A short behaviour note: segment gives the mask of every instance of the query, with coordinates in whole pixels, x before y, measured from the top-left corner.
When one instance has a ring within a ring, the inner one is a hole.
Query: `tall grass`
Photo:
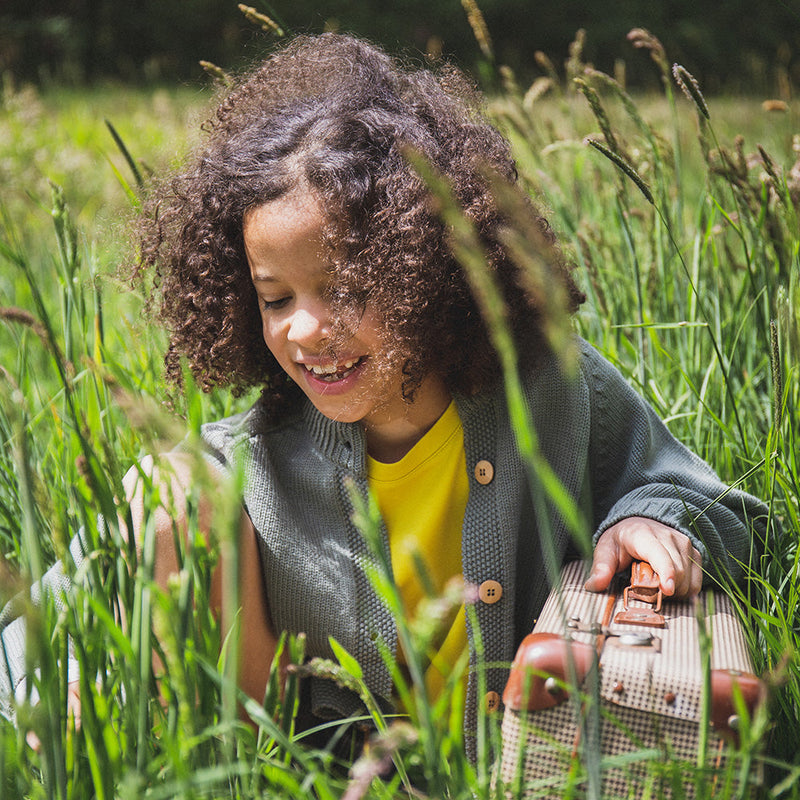
[[[4,798],[393,797],[416,791],[431,797],[493,797],[491,746],[498,746],[497,721],[481,710],[480,758],[474,766],[463,756],[461,662],[442,698],[430,698],[421,679],[407,680],[386,655],[409,718],[402,722],[383,715],[361,680],[359,664],[337,647],[338,663],[317,661],[297,667],[283,695],[273,680],[262,705],[239,695],[232,680],[236,629],[225,642],[206,601],[210,567],[233,540],[236,490],[232,485],[209,544],[198,533],[194,505],[180,572],[165,592],[152,579],[152,525],[139,556],[123,536],[122,474],[142,453],[163,451],[208,421],[245,407],[252,399],[200,394],[189,383],[184,397],[169,397],[161,378],[162,334],[141,323],[141,299],[115,277],[121,237],[95,224],[96,196],[121,211],[136,200],[136,181],[102,120],[109,117],[142,168],[163,169],[176,150],[161,139],[150,145],[128,133],[153,116],[153,99],[146,97],[128,115],[108,93],[94,96],[101,109],[92,123],[66,102],[60,123],[52,100],[6,87],[0,125],[10,143],[0,162],[11,186],[0,224],[0,549],[0,602],[38,578],[56,557],[74,571],[67,545],[81,528],[90,550],[65,607],[51,604],[29,614],[31,659],[39,663],[39,705],[18,709],[18,727],[0,722],[0,792]],[[652,404],[679,438],[713,464],[724,479],[766,499],[782,526],[737,597],[757,666],[771,684],[770,725],[758,719],[744,732],[744,752],[731,769],[766,764],[765,796],[800,797],[800,759],[795,751],[800,723],[798,560],[800,499],[798,355],[800,351],[800,161],[800,106],[769,114],[751,101],[701,98],[693,85],[684,97],[655,41],[641,37],[663,79],[664,97],[631,98],[619,83],[582,63],[580,39],[572,49],[566,82],[553,73],[526,92],[507,71],[489,110],[513,142],[523,184],[541,203],[576,263],[589,300],[574,325],[609,357]],[[350,771],[333,749],[313,747],[295,728],[298,675],[312,670],[352,685],[365,699],[379,738]],[[397,616],[413,676],[435,622],[460,595],[432,599],[414,620],[405,619],[377,545],[373,578]],[[68,717],[66,675],[57,666],[71,648],[81,667],[81,725]],[[42,149],[55,130],[74,172],[63,166],[32,168],[32,142]],[[535,444],[510,381],[509,398],[520,442],[537,470]],[[193,118],[196,106],[161,93],[158,120]],[[576,796],[587,764],[565,776],[564,796]],[[363,507],[360,520],[366,537],[376,536],[375,509]],[[171,502],[152,485],[147,492],[149,511]],[[303,663],[303,639],[286,640],[295,664]],[[697,772],[699,794],[710,796],[708,776]],[[238,720],[237,698],[256,725]],[[462,256],[470,262],[469,230],[464,230]],[[76,228],[67,198],[72,198],[84,231]],[[42,741],[38,751],[25,742],[30,730]],[[735,781],[714,796],[736,796]],[[65,188],[47,187],[45,177],[57,177]]]
[[[797,451],[798,413],[798,334],[800,326],[799,216],[800,139],[797,135],[797,108],[775,116],[753,104],[760,126],[746,138],[722,118],[718,134],[715,104],[707,102],[691,76],[678,65],[671,71],[687,99],[668,90],[657,111],[659,123],[647,121],[646,102],[635,102],[615,80],[582,63],[577,45],[570,64],[574,86],[553,87],[566,131],[555,128],[551,106],[516,91],[510,76],[506,75],[507,92],[495,101],[495,114],[504,122],[534,193],[545,199],[564,238],[571,242],[592,302],[578,318],[578,328],[613,360],[668,423],[674,433],[713,464],[725,480],[770,500],[772,513],[783,521],[783,534],[769,542],[761,562],[739,599],[758,666],[772,679],[775,728],[769,744],[780,757],[794,760],[798,727],[797,595],[798,493]],[[656,41],[648,40],[666,87],[672,77]],[[780,790],[795,792],[793,771]]]

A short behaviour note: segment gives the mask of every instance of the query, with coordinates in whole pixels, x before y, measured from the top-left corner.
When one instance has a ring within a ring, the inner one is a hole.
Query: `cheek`
[[[385,350],[387,346],[387,341],[391,341],[391,337],[384,332],[382,324],[375,312],[368,308],[364,313],[360,319],[356,334],[358,338],[370,345],[372,349],[378,352]]]
[[[270,323],[267,319],[262,319],[262,336],[265,343],[269,350],[277,357],[279,356],[279,343],[278,332],[274,323]]]

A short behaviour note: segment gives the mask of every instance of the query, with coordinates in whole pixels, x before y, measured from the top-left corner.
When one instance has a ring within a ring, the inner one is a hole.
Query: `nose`
[[[299,345],[307,347],[317,346],[329,336],[329,326],[327,310],[321,306],[303,306],[295,309],[291,317],[287,336],[290,341]]]

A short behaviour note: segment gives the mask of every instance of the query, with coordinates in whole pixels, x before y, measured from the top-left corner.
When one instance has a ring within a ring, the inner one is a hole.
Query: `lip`
[[[331,364],[330,360],[315,359],[306,359],[298,364],[299,369],[306,384],[313,392],[322,395],[339,395],[350,391],[359,380],[369,360],[367,356],[349,357],[337,359],[338,363],[344,363],[350,360],[361,359],[354,367],[349,375],[343,379],[332,382],[323,380],[307,368],[314,366],[327,366]]]

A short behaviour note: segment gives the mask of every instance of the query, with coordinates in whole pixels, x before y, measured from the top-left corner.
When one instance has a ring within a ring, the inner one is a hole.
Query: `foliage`
[[[138,554],[125,539],[121,475],[142,453],[165,450],[205,421],[241,409],[249,400],[201,395],[188,384],[185,397],[169,398],[161,379],[163,335],[141,322],[141,297],[121,289],[115,270],[121,251],[119,229],[95,218],[100,202],[120,217],[125,204],[138,201],[135,180],[103,122],[77,111],[89,98],[113,124],[140,167],[162,171],[170,154],[188,146],[180,131],[197,111],[185,94],[94,94],[53,97],[7,89],[0,121],[3,177],[18,189],[6,194],[0,234],[0,542],[4,559],[1,602],[58,556],[73,570],[66,545],[81,526],[90,538],[92,558],[81,568],[94,590],[76,589],[66,609],[30,613],[33,654],[41,664],[38,706],[19,708],[19,728],[0,722],[0,791],[3,797],[390,798],[411,791],[434,797],[494,797],[489,746],[497,741],[496,720],[482,717],[480,758],[474,766],[463,756],[461,664],[455,665],[448,693],[432,699],[419,679],[408,681],[391,663],[409,719],[404,723],[383,715],[360,680],[360,667],[338,647],[338,662],[313,662],[302,667],[356,686],[367,702],[378,738],[351,770],[332,748],[314,746],[295,730],[296,675],[282,696],[273,682],[262,705],[238,695],[230,677],[235,660],[235,631],[225,643],[207,602],[209,567],[231,542],[235,486],[231,487],[209,544],[191,529],[180,572],[165,591],[152,581],[151,536]],[[574,257],[589,300],[574,324],[619,367],[662,416],[675,434],[712,463],[725,479],[765,498],[782,526],[737,597],[755,659],[772,686],[770,737],[757,719],[744,733],[745,751],[733,764],[746,775],[754,762],[766,764],[766,796],[798,798],[800,701],[798,581],[800,528],[800,388],[797,375],[800,351],[800,147],[797,103],[774,113],[741,98],[706,102],[685,71],[676,71],[689,95],[681,95],[656,40],[638,35],[653,56],[665,95],[634,100],[611,77],[586,66],[577,43],[570,58],[569,83],[546,77],[523,92],[508,69],[497,72],[503,85],[489,109],[513,142],[523,184],[547,209],[555,228]],[[407,621],[377,552],[374,579],[397,615],[413,675],[432,624],[456,595],[435,599],[414,619]],[[79,728],[67,714],[65,676],[57,670],[71,639],[81,666],[82,719]],[[587,764],[564,776],[566,797],[576,792]],[[374,538],[375,510],[361,508],[362,530]],[[522,409],[519,436],[536,468],[535,441],[527,440]],[[302,663],[302,639],[284,642],[296,664]],[[711,796],[708,778],[696,771],[699,796]],[[170,502],[152,486],[149,510]],[[238,699],[256,725],[243,724],[235,713]],[[28,730],[42,741],[38,752],[25,744]],[[69,205],[78,209],[85,235],[73,222]],[[717,788],[716,796],[735,796],[735,785]],[[47,176],[64,182],[65,190],[42,183]],[[469,262],[469,230],[460,241]],[[46,144],[60,142],[55,162]],[[156,116],[158,131],[144,124]]]
[[[481,0],[479,4],[491,31],[499,60],[532,77],[538,70],[536,52],[563,54],[578,27],[588,30],[587,55],[598,67],[610,72],[617,61],[630,63],[630,81],[638,86],[651,84],[636,52],[620,39],[620,32],[635,26],[645,26],[660,35],[673,57],[686,64],[710,88],[770,92],[788,100],[789,82],[797,83],[800,72],[800,11],[790,0],[770,0],[755,5],[747,0],[672,0],[668,4],[637,0],[606,4],[578,0],[531,4],[528,0]],[[264,42],[254,38],[233,0],[176,0],[123,4],[110,0],[6,0],[0,10],[0,71],[10,71],[19,82],[88,82],[120,79],[130,82],[197,80],[199,59],[230,65],[254,58]],[[393,50],[402,41],[419,53],[444,53],[473,69],[483,60],[462,13],[463,0],[385,2],[377,0],[248,0],[247,4],[273,18],[286,32],[354,31]]]

